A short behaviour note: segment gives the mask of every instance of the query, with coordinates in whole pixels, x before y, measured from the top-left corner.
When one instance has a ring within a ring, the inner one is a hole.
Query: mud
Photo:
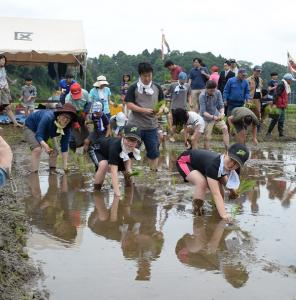
[[[251,146],[252,156],[242,174],[244,189],[237,201],[226,199],[227,211],[234,212],[235,222],[231,227],[221,221],[209,194],[207,198],[205,217],[195,217],[192,213],[192,187],[182,181],[175,168],[175,161],[182,148],[181,144],[174,144],[174,150],[162,151],[158,173],[150,172],[145,161],[134,167],[140,173],[135,178],[135,185],[129,188],[122,188],[122,200],[114,199],[109,176],[100,192],[93,192],[93,166],[80,154],[72,156],[69,175],[48,173],[46,156],[42,162],[39,174],[27,175],[29,150],[14,136],[10,142],[17,143],[16,152],[15,176],[19,190],[17,201],[12,195],[5,197],[7,206],[5,218],[14,222],[1,221],[6,225],[13,224],[1,232],[8,232],[12,245],[6,247],[7,256],[11,255],[6,289],[7,299],[30,299],[34,297],[56,299],[177,299],[198,297],[202,299],[273,299],[294,300],[296,293],[295,227],[296,201],[296,168],[296,143],[261,143],[259,147]],[[40,277],[39,267],[33,267],[29,257],[42,266],[44,276]],[[20,239],[15,230],[17,224],[23,226],[16,231],[22,233]],[[10,284],[9,280],[15,273],[19,277]],[[213,149],[222,150],[217,143],[213,140]],[[4,238],[0,245],[8,245]],[[24,266],[19,268],[14,272],[14,266]],[[23,248],[27,238],[27,247]]]
[[[7,126],[3,135],[8,141],[12,147],[14,153],[13,172],[13,178],[18,190],[17,193],[13,193],[9,183],[0,190],[0,299],[6,300],[27,299],[47,299],[47,291],[35,288],[37,280],[42,274],[41,270],[30,260],[26,246],[27,236],[30,231],[30,227],[25,210],[24,202],[22,201],[23,197],[29,191],[25,187],[23,180],[27,174],[24,167],[26,149],[25,145],[21,143],[21,137],[20,130],[14,130]]]

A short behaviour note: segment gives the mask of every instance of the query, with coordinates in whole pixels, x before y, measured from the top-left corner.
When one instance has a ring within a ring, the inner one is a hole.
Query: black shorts
[[[187,120],[186,119],[186,110],[180,110],[179,108],[176,114],[176,109],[172,109],[173,126],[179,126],[177,125],[181,126],[185,125]]]
[[[186,179],[186,178],[189,174],[191,172],[194,170],[192,166],[191,165],[191,155],[190,151],[185,151],[179,156],[176,162],[176,166],[178,171],[183,178],[184,180],[184,182],[188,182]]]
[[[93,146],[91,146],[88,152],[89,155],[91,159],[95,166],[95,171],[97,171],[98,170],[99,162],[103,160],[107,160],[107,161],[109,160],[105,157],[103,155],[100,151],[99,147]]]

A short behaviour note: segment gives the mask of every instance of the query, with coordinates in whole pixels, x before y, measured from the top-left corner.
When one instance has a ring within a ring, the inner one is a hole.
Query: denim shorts
[[[159,147],[158,130],[156,127],[155,129],[145,130],[141,130],[141,137],[146,149],[148,159],[155,159],[160,156]]]

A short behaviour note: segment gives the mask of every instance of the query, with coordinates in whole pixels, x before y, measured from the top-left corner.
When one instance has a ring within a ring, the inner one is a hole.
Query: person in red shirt
[[[169,60],[167,60],[164,65],[170,72],[171,74],[171,82],[178,81],[178,77],[180,72],[182,72],[182,67],[179,66],[173,63],[173,61]]]

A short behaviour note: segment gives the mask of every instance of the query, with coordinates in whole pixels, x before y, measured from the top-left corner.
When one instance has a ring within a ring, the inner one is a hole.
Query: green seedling
[[[163,105],[166,105],[166,100],[163,100],[158,102],[154,105],[153,109],[155,113],[158,113],[160,109]]]
[[[134,176],[137,177],[135,176],[140,176],[141,174],[142,173],[138,170],[134,170],[136,171],[131,171],[133,172],[129,174],[130,177]]]
[[[234,205],[231,209],[231,217],[234,219],[239,212],[240,208],[240,206],[241,205],[238,204]]]
[[[250,180],[251,179],[247,180],[242,180],[240,184],[240,186],[238,190],[239,193],[241,194],[247,192],[251,190],[255,187],[256,183],[256,181],[254,180]]]

